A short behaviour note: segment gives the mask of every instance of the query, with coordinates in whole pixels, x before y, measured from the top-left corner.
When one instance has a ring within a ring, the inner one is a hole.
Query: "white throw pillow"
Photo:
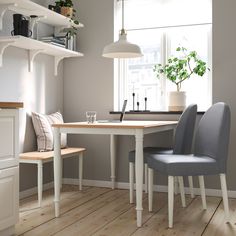
[[[38,151],[52,151],[53,149],[53,137],[52,124],[63,123],[64,123],[63,119],[62,114],[58,112],[48,115],[32,112],[32,119],[35,132],[37,137],[37,141]],[[67,135],[65,134],[61,134],[61,148],[63,148],[67,147]]]

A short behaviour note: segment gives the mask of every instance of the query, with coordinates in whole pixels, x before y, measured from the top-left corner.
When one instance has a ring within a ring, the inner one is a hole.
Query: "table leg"
[[[115,175],[116,159],[116,145],[117,137],[114,135],[110,135],[110,150],[111,166],[111,181],[112,189],[115,189],[115,180],[116,176]]]
[[[59,217],[60,213],[60,190],[61,166],[61,159],[60,136],[60,132],[59,128],[55,128],[53,129],[54,139],[54,160],[53,158],[54,166],[54,197],[55,213],[55,217]]]
[[[142,225],[142,210],[143,212],[142,204],[143,184],[143,165],[144,167],[143,160],[143,130],[138,130],[136,131],[135,140],[135,151],[136,149],[135,156],[135,164],[136,184],[136,203],[137,223],[137,227],[141,227]]]
[[[43,185],[43,164],[41,160],[37,162],[39,163],[37,165],[38,173],[38,180],[37,178],[38,182],[38,199],[39,207],[42,207],[42,201]]]

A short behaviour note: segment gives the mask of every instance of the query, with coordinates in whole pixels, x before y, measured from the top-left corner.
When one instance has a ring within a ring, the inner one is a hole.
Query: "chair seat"
[[[171,176],[189,176],[210,175],[217,174],[219,173],[219,169],[216,161],[212,158],[206,156],[202,156],[184,155],[168,155],[150,154],[147,159],[148,167],[158,171],[161,173],[167,174]]]
[[[146,147],[143,149],[144,155],[144,163],[147,163],[147,154],[165,154],[165,155],[169,154],[169,155],[173,154],[173,149],[164,147]],[[135,160],[135,150],[129,152],[129,162],[133,162],[134,164]]]

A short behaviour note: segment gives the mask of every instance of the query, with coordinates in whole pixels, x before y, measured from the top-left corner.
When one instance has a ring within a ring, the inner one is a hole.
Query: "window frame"
[[[170,53],[170,39],[168,35],[168,28],[171,28],[193,26],[209,25],[211,26],[207,36],[208,42],[207,40],[207,44],[208,52],[207,50],[208,60],[207,64],[210,69],[210,73],[207,74],[208,80],[208,85],[207,100],[207,104],[203,111],[212,105],[212,23],[204,23],[200,24],[196,24],[176,26],[160,27],[156,27],[151,29],[163,29],[161,40],[161,64],[165,64]],[[114,64],[114,69],[116,76],[114,76],[114,110],[120,110],[124,99],[127,99],[126,95],[127,86],[124,84],[127,83],[127,73],[125,73],[125,70],[121,70],[121,67],[125,68],[128,66],[124,65],[127,63],[125,59],[116,59],[116,62]],[[166,89],[166,79],[162,78],[160,79],[161,87],[161,93],[163,93],[162,97],[163,105],[161,105],[162,109],[160,110],[155,109],[151,108],[151,111],[167,111],[167,95],[168,91]],[[128,33],[135,30],[127,30],[127,35]],[[137,30],[149,30],[148,29],[134,29]],[[123,75],[121,77],[121,71],[123,71]]]

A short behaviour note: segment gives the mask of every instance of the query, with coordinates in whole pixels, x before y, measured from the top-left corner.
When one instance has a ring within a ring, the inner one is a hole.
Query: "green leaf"
[[[162,64],[158,64],[153,67],[153,71],[156,73],[156,77],[160,79],[160,74],[166,75],[165,76],[165,78],[176,84],[179,90],[181,87],[181,83],[192,76],[192,74],[195,74],[199,76],[203,76],[206,72],[206,70],[211,70],[206,66],[206,62],[202,61],[198,56],[196,51],[194,51],[188,52],[186,48],[182,47],[178,47],[177,46],[176,51],[180,52],[178,57],[171,57],[167,59],[167,63],[163,65]]]

